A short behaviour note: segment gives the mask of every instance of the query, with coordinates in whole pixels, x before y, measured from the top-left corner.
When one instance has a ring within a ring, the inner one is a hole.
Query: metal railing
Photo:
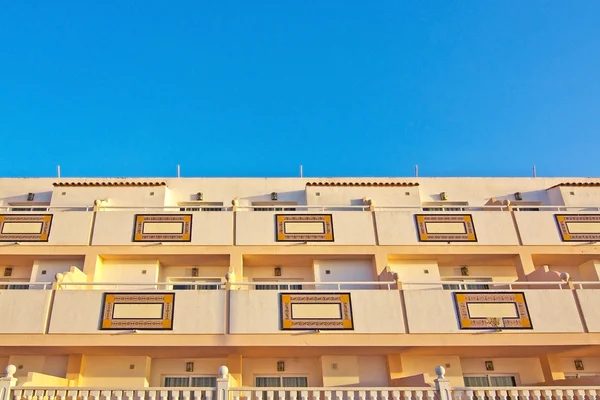
[[[305,292],[325,290],[367,290],[372,289],[395,290],[442,290],[489,291],[499,291],[528,290],[539,288],[565,290],[580,289],[600,289],[600,281],[572,281],[568,282],[558,281],[523,282],[479,281],[475,282],[463,281],[358,281],[334,282],[298,281],[271,281],[236,282],[230,282],[229,287],[233,290],[248,288],[255,290],[260,286],[259,290],[279,290]],[[72,290],[124,290],[147,291],[170,290],[223,290],[227,288],[227,282],[223,281],[208,281],[146,282],[6,282],[0,282],[0,290],[13,289],[30,289],[49,290],[55,287],[59,290],[76,287]],[[175,288],[185,286],[186,288]]]
[[[267,205],[244,205],[236,206],[236,211],[252,211],[256,210],[278,212],[315,212],[338,211],[364,211],[389,212],[398,211],[432,213],[449,213],[447,214],[482,211],[507,211],[511,210],[517,212],[568,212],[593,213],[600,212],[600,206],[581,206],[527,205],[500,205],[462,206],[442,205],[428,206],[424,205],[416,206],[385,206],[355,205],[302,205],[271,204]],[[95,209],[101,212],[106,211],[133,211],[156,212],[171,212],[175,213],[188,212],[233,211],[233,206],[203,205],[149,206],[145,207],[135,206],[99,206]],[[32,206],[0,206],[0,212],[22,212],[27,213],[75,211],[94,211],[94,206]]]
[[[590,287],[594,287],[600,289],[600,281],[572,281],[568,282],[560,281],[550,281],[530,282],[526,281],[522,282],[478,281],[434,281],[426,282],[400,281],[401,290],[456,290],[454,289],[445,289],[443,285],[450,286],[459,286],[457,290],[478,291],[484,292],[489,290],[498,291],[509,290],[534,289],[537,287],[543,288],[564,289],[585,289]],[[482,286],[487,286],[487,288],[477,288]]]
[[[369,281],[347,282],[318,282],[296,281],[256,281],[252,282],[232,282],[231,287],[249,287],[264,286],[285,287],[281,290],[298,291],[307,292],[313,290],[347,290],[353,287],[361,288],[362,287],[371,287],[374,289],[381,287],[391,290],[397,283],[394,281]],[[300,286],[303,288],[297,289],[292,288]],[[307,289],[308,286],[311,289]]]

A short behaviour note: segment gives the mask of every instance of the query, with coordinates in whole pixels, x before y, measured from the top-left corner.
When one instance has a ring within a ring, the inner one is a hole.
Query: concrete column
[[[452,400],[450,382],[449,380],[445,378],[444,373],[445,375],[445,368],[441,366],[436,366],[435,371],[437,377],[434,381],[436,389],[438,393],[438,398],[441,400]]]
[[[535,271],[535,266],[531,254],[525,254],[521,253],[515,257],[515,265],[519,281],[527,281],[527,275]]]
[[[238,387],[243,387],[242,380],[242,354],[233,354],[228,356],[227,364],[229,368],[230,379],[231,383]]]
[[[69,380],[69,386],[74,387],[82,385],[82,379],[85,366],[85,355],[81,354],[71,354],[68,359],[66,375],[66,379]]]
[[[227,366],[221,366],[218,371],[217,386],[217,393],[216,400],[225,400],[229,399],[229,371]]]
[[[388,257],[387,253],[380,252],[375,254],[374,253],[373,259],[374,267],[376,275],[376,276],[380,276],[381,274],[385,272],[388,265]]]
[[[559,357],[555,355],[544,355],[539,357],[540,362],[546,385],[552,385],[554,380],[560,380],[565,379],[565,375],[563,369],[562,364]]]
[[[400,354],[391,354],[387,356],[387,364],[390,381],[391,380],[404,377],[403,373],[402,358]]]
[[[87,275],[87,282],[91,282],[95,281],[96,275],[98,273],[102,270],[103,260],[99,255],[95,254],[86,254],[85,258],[82,272]]]

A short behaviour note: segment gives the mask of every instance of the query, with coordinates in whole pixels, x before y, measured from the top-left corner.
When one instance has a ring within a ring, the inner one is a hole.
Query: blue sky
[[[323,1],[85,1],[0,1],[0,176],[53,176],[59,163],[65,176],[174,176],[180,163],[183,176],[297,176],[301,163],[306,176],[411,176],[417,163],[422,176],[529,176],[534,163],[540,176],[600,176],[600,1],[577,1]]]

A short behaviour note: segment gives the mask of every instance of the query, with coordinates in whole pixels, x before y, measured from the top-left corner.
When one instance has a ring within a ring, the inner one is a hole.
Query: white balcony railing
[[[454,388],[451,392],[452,400],[481,400],[485,399],[494,400],[513,400],[511,399],[527,400],[595,400],[600,393],[600,387],[549,387],[540,386],[536,387],[507,387],[475,388],[466,388],[462,389]]]
[[[329,387],[325,388],[321,387],[283,388],[262,388],[248,387],[246,388],[229,388],[230,400],[339,400],[434,400],[439,399],[437,392],[434,388],[418,388],[404,387],[400,388],[380,387]]]
[[[69,388],[57,387],[53,388],[43,387],[24,387],[11,390],[11,396],[8,400],[121,400],[211,400],[215,397],[214,394],[215,388],[207,387],[182,388],[164,387],[129,389],[117,389],[97,388],[77,387]]]
[[[507,291],[527,289],[555,289],[562,290],[585,289],[600,289],[600,281],[554,281],[528,282],[472,281],[372,281],[332,282],[283,281],[255,281],[251,282],[229,282],[229,289],[236,290],[246,288],[257,290],[271,290],[302,291],[306,292],[324,290],[395,290],[399,289],[408,291],[417,290],[430,290]],[[60,289],[79,290],[121,290],[142,291],[175,290],[226,290],[228,285],[226,282],[198,281],[157,282],[26,282],[0,282],[0,290],[26,290],[30,289],[43,290]],[[185,289],[176,288],[185,285]]]

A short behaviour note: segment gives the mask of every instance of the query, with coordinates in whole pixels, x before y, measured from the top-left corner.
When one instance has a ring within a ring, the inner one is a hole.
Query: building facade
[[[15,387],[175,388],[216,387],[219,367],[228,366],[227,381],[230,388],[249,387],[376,388],[430,387],[438,377],[433,368],[442,366],[451,387],[600,386],[600,181],[588,178],[491,178],[201,179],[0,179],[0,366],[14,365]]]

